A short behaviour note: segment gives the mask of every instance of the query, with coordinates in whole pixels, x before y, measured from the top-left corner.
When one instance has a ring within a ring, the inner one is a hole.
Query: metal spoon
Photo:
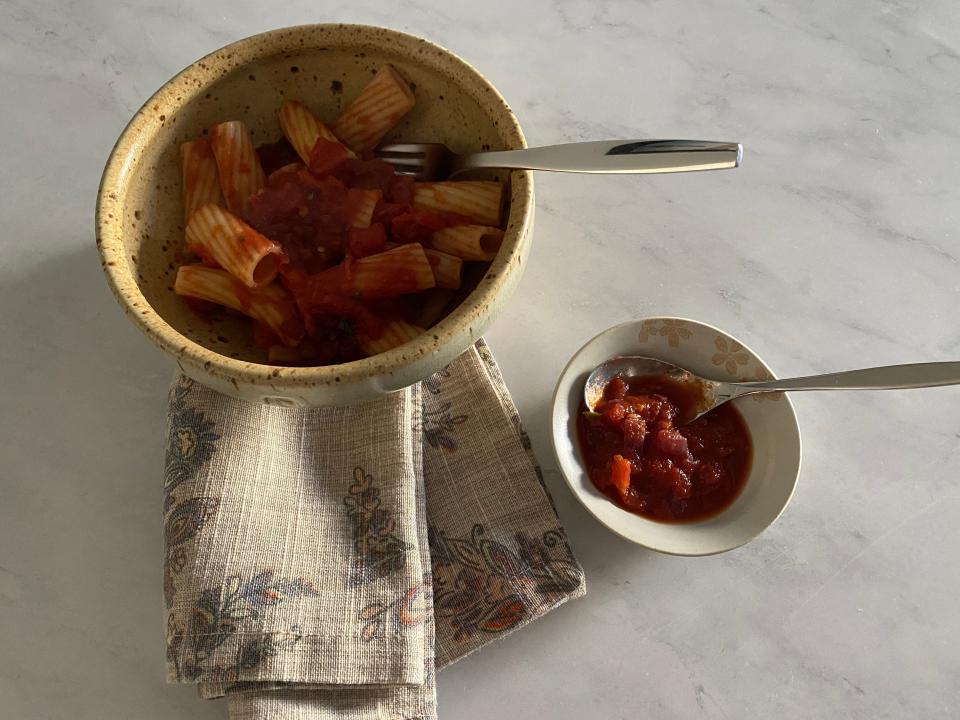
[[[781,391],[826,390],[876,390],[933,387],[960,384],[960,362],[946,362],[906,364],[848,371],[796,378],[749,382],[729,382],[710,380],[697,376],[685,369],[662,360],[641,356],[622,356],[613,358],[603,363],[590,373],[584,386],[584,399],[587,407],[593,409],[602,398],[605,385],[617,375],[624,378],[654,375],[665,376],[681,383],[695,385],[702,389],[702,400],[694,405],[688,417],[678,418],[678,425],[686,424],[734,398],[755,393]]]

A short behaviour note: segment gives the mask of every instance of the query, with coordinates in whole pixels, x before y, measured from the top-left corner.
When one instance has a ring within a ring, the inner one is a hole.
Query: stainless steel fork
[[[589,173],[668,173],[738,168],[742,157],[742,146],[737,143],[684,140],[613,140],[574,143],[506,151],[498,151],[459,155],[440,143],[407,143],[382,145],[374,151],[376,156],[393,165],[398,173],[412,176],[418,180],[443,180],[470,170],[485,168],[504,168]]]

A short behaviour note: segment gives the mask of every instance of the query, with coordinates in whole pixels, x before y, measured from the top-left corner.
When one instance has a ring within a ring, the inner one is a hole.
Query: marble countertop
[[[952,1],[905,2],[748,0],[742,3],[599,2],[564,0],[505,3],[439,2],[321,4],[210,0],[204,3],[10,0],[0,5],[1,135],[0,368],[0,705],[5,716],[28,718],[224,718],[225,707],[163,682],[160,487],[165,396],[172,365],[125,320],[104,284],[93,244],[93,206],[102,163],[129,116],[168,76],[209,50],[270,27],[333,19],[385,24],[426,36],[468,58],[498,86],[516,110],[532,144],[616,137],[686,137],[741,141],[747,152],[738,172],[641,177],[537,176],[537,226],[531,262],[514,300],[488,336],[527,425],[573,544],[588,573],[589,595],[440,674],[442,718],[916,718],[955,718],[960,700],[960,577],[959,390],[796,396],[806,455],[798,492],[781,520],[752,544],[724,555],[696,560],[660,556],[619,540],[589,517],[565,489],[549,448],[548,403],[557,373],[584,340],[611,324],[646,315],[689,315],[741,336],[782,375],[960,357],[960,161],[960,15]]]

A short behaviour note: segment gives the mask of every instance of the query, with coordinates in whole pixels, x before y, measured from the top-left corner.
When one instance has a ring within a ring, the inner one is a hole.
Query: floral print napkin
[[[244,403],[179,376],[171,387],[166,468],[164,593],[167,611],[167,668],[169,681],[198,684],[202,697],[228,696],[231,717],[247,720],[345,718],[435,718],[434,671],[585,592],[583,571],[572,554],[515,409],[488,347],[481,341],[444,370],[416,386],[372,402],[334,408],[293,409]]]

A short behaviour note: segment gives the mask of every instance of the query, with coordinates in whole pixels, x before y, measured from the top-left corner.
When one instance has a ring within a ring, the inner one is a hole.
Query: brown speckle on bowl
[[[330,84],[330,89],[332,94],[338,95],[343,92],[343,86],[342,82],[337,80],[333,80]]]

